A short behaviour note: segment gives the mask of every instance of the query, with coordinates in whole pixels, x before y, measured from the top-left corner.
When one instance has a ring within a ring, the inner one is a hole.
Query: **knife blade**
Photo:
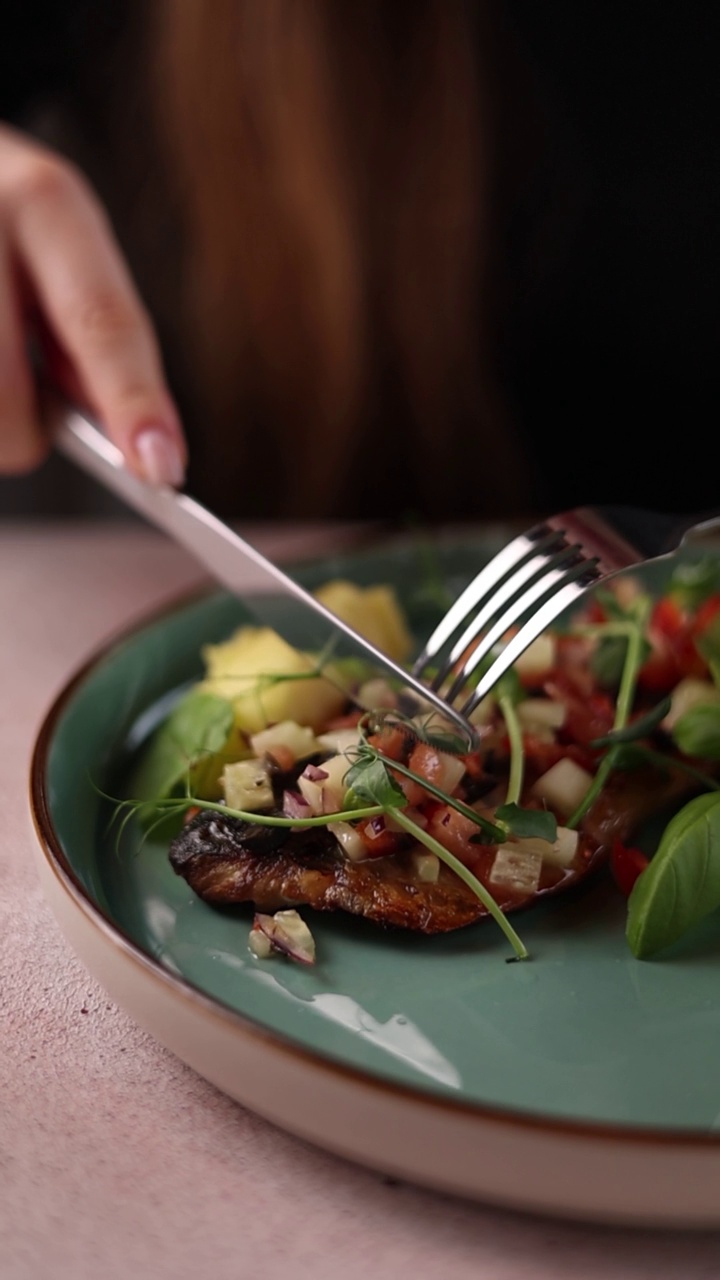
[[[48,398],[45,415],[57,450],[184,547],[220,582],[240,599],[258,621],[272,628],[297,649],[311,655],[322,655],[323,671],[337,683],[336,661],[349,656],[358,657],[402,685],[444,717],[470,746],[476,741],[474,728],[439,696],[347,624],[275,564],[193,498],[174,489],[145,482],[127,468],[122,454],[84,411],[53,396]]]

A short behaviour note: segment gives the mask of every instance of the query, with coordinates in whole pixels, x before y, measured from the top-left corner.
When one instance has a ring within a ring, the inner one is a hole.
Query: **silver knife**
[[[326,663],[348,655],[357,656],[404,685],[451,722],[465,741],[475,743],[475,732],[468,722],[439,696],[349,626],[267,558],[194,499],[171,488],[151,485],[138,478],[126,467],[122,453],[80,409],[50,395],[46,402],[45,417],[58,450],[191,552],[215,578],[241,598],[251,613],[301,651],[322,655]]]

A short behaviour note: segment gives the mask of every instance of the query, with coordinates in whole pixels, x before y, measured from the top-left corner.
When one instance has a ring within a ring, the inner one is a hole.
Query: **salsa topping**
[[[149,830],[172,815],[193,814],[170,844],[171,866],[209,903],[253,902],[257,911],[250,938],[255,954],[279,951],[310,964],[315,953],[295,917],[299,904],[360,915],[385,926],[439,934],[491,916],[501,928],[518,960],[528,954],[508,915],[580,882],[605,861],[628,904],[628,942],[638,958],[651,955],[675,941],[720,903],[720,598],[716,560],[691,572],[680,563],[659,600],[631,577],[599,590],[572,619],[536,640],[472,714],[480,745],[472,752],[435,710],[366,670],[297,653],[254,628],[243,628],[225,643],[206,649],[207,677],[183,697],[143,750],[127,807]],[[408,629],[390,589],[372,588],[366,602],[392,616],[382,635],[396,638],[406,659]],[[677,811],[655,852],[636,847],[643,822],[672,801]],[[362,588],[337,596],[352,601],[354,625],[362,629]],[[324,591],[332,608],[332,584]]]

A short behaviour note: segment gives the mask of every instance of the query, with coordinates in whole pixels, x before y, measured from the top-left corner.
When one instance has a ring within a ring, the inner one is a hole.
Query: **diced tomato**
[[[404,838],[403,833],[393,831],[388,829],[382,817],[357,822],[357,830],[364,844],[369,857],[385,857],[396,853],[403,842]]]
[[[407,758],[413,739],[412,735],[406,730],[400,727],[390,726],[384,726],[380,732],[370,736],[367,741],[389,759],[404,762]]]
[[[566,717],[561,733],[562,737],[581,745],[586,746],[596,739],[604,736],[612,729],[615,713],[612,701],[608,695],[600,691],[592,694],[585,700],[575,698],[566,703]]]
[[[563,742],[572,742],[586,747],[595,739],[603,737],[611,730],[614,722],[615,710],[613,702],[609,695],[602,690],[596,689],[580,697],[572,680],[563,673],[558,673],[557,677],[545,685],[548,695],[564,704],[566,713],[564,723],[558,735]]]
[[[615,841],[612,849],[610,863],[612,874],[619,889],[625,896],[629,895],[637,879],[649,864],[649,859],[637,848],[625,845],[619,841]]]
[[[589,643],[585,637],[564,634],[557,636],[555,646],[556,660],[554,668],[548,672],[543,684],[544,688],[562,683],[564,688],[574,691],[576,695],[585,696],[595,687],[588,665]]]
[[[683,675],[677,657],[671,648],[667,646],[654,646],[653,650],[643,664],[638,674],[638,687],[648,692],[663,694],[670,693]]]
[[[600,602],[595,599],[591,599],[583,612],[583,621],[589,625],[600,624],[607,620],[607,615],[606,611]]]
[[[707,674],[707,665],[697,649],[694,638],[697,633],[697,618],[693,619],[672,597],[664,597],[654,605],[648,629],[648,639],[651,646],[651,652],[638,673],[638,686],[649,692],[664,694],[670,693],[681,678],[689,676],[700,678]],[[708,610],[706,626],[714,615]],[[719,600],[715,613],[720,606]]]
[[[190,823],[200,812],[200,808],[197,806],[191,806],[183,813],[183,824],[186,825]]]
[[[650,633],[649,637],[652,647],[652,651],[641,667],[638,676],[638,687],[648,692],[664,694],[670,693],[677,683],[684,677],[691,676],[702,679],[707,673],[707,665],[695,646],[693,637],[689,630],[675,636],[671,642]]]
[[[360,709],[335,717],[328,721],[324,727],[324,732],[334,732],[338,730],[356,728],[365,712]]]
[[[481,782],[486,778],[487,774],[482,755],[478,750],[463,757],[466,772],[474,782]]]
[[[417,807],[423,804],[427,799],[429,793],[417,782],[413,779],[409,779],[398,771],[391,769],[392,776],[403,792],[409,805],[413,807]]]
[[[290,748],[280,742],[274,746],[269,754],[272,761],[274,761],[279,770],[286,772],[291,770],[296,761],[296,756]]]
[[[408,762],[408,767],[416,774],[446,794],[454,794],[465,772],[464,760],[444,752],[426,743],[418,742],[414,747]],[[416,804],[421,802],[422,798],[409,801]],[[432,793],[423,793],[427,798]]]
[[[655,603],[652,611],[649,629],[672,640],[687,630],[688,620],[687,614],[673,598],[666,596]]]
[[[479,851],[478,843],[472,843],[472,837],[482,837],[481,828],[474,822],[450,806],[440,805],[431,815],[427,829],[428,833],[466,865],[472,868],[478,859]]]
[[[593,773],[597,766],[597,753],[584,746],[574,743],[547,742],[530,734],[523,734],[525,758],[531,772],[539,777],[562,759],[569,758],[588,772]]]

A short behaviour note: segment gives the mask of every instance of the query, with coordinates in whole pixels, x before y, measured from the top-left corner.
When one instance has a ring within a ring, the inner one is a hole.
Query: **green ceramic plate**
[[[165,847],[128,828],[120,849],[108,827],[111,809],[95,788],[118,795],[133,753],[179,688],[198,675],[200,644],[221,638],[249,616],[242,603],[221,593],[190,601],[134,630],[108,649],[73,681],[48,717],[36,750],[33,787],[35,817],[51,870],[50,896],[64,895],[58,913],[82,954],[114,994],[171,1047],[239,1098],[306,1136],[380,1166],[447,1187],[452,1178],[367,1150],[271,1107],[228,1074],[243,1064],[214,1074],[192,1048],[201,1032],[196,1026],[178,1037],[154,1003],[157,988],[221,1020],[242,1039],[255,1034],[269,1055],[298,1051],[305,1068],[378,1088],[433,1115],[458,1114],[603,1142],[649,1143],[656,1154],[689,1151],[712,1160],[716,1189],[720,1168],[720,1038],[720,924],[713,918],[674,953],[647,963],[634,960],[624,940],[625,905],[603,872],[579,890],[514,917],[533,961],[508,965],[508,946],[494,925],[484,922],[453,935],[430,939],[387,933],[344,916],[308,916],[317,942],[318,964],[310,970],[282,960],[259,962],[248,951],[249,912],[219,911],[204,905],[169,867]],[[415,548],[398,547],[306,569],[298,575],[308,587],[342,574],[362,583],[393,582],[422,636],[438,612]],[[443,577],[454,592],[468,580],[493,546],[441,545],[438,555]],[[568,1192],[560,1205],[531,1188],[496,1196],[506,1202],[586,1214],[594,1210]],[[608,1182],[598,1200],[597,1216],[663,1220],[669,1209],[622,1211]],[[116,982],[112,950],[139,967],[140,997]],[[492,1197],[496,1187],[476,1177],[453,1189]],[[82,939],[68,919],[68,901],[83,916]],[[107,957],[98,961],[88,937],[101,934]],[[699,1220],[716,1220],[706,1204]],[[691,1209],[678,1220],[693,1221]]]

